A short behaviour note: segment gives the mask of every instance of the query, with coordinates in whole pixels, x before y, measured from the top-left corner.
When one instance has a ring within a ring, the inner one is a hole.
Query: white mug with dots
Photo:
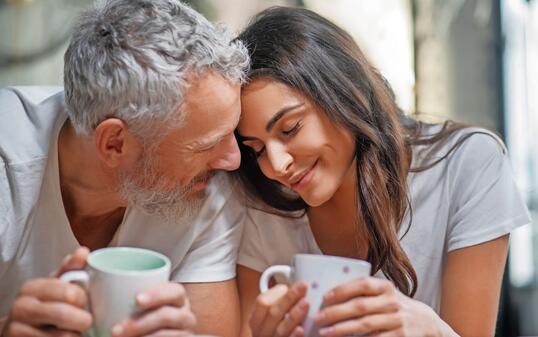
[[[341,284],[360,277],[366,277],[370,275],[371,265],[367,262],[362,260],[332,256],[307,254],[298,254],[293,257],[292,266],[284,265],[275,265],[268,268],[264,271],[260,279],[260,291],[265,293],[269,288],[269,283],[272,277],[283,277],[290,283],[301,281],[307,282],[308,286],[307,298],[310,304],[309,312],[303,323],[306,337],[318,337],[318,330],[313,321],[313,318],[320,309],[323,302],[323,297],[328,291]]]

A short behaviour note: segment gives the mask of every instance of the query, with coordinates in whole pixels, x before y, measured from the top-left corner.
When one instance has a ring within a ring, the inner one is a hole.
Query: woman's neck
[[[311,229],[318,245],[324,254],[353,257],[365,259],[368,251],[366,235],[359,220],[357,202],[357,180],[356,163],[354,159],[345,176],[341,185],[330,200],[317,207],[310,208],[307,213],[309,220]]]

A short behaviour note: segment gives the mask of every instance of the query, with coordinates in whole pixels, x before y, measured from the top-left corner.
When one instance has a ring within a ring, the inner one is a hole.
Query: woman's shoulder
[[[238,264],[242,265],[261,272],[270,265],[277,264],[287,264],[293,255],[299,253],[306,253],[310,252],[308,239],[311,235],[309,231],[308,221],[306,216],[298,217],[291,217],[279,215],[258,207],[250,207],[247,211],[247,221],[245,225],[238,258]]]
[[[423,129],[422,136],[426,139],[435,137],[445,132],[445,136],[441,137],[433,142],[424,144],[423,142],[413,146],[413,158],[415,166],[426,165],[441,160],[446,160],[446,165],[453,165],[458,162],[478,163],[495,158],[501,160],[507,153],[506,146],[498,135],[487,129],[479,127],[459,127],[449,132],[443,124],[435,124],[431,125],[426,125]]]
[[[262,230],[273,231],[280,229],[288,231],[289,230],[295,230],[309,224],[307,217],[302,211],[283,213],[270,209],[268,206],[260,204],[251,204],[247,209],[247,215],[250,221],[251,222]]]

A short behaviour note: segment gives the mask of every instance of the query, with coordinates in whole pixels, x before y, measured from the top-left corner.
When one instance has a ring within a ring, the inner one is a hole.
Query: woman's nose
[[[287,151],[285,147],[281,144],[266,144],[266,149],[270,163],[271,167],[273,171],[277,177],[281,177],[287,175],[293,162],[293,158]]]

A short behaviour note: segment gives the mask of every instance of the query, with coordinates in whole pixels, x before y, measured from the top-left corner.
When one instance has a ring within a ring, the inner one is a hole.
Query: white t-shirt
[[[59,266],[63,258],[79,245],[70,228],[62,201],[59,182],[57,139],[59,131],[67,117],[64,107],[64,96],[60,88],[23,88],[0,89],[0,318],[6,315],[22,283],[31,278],[47,276]],[[231,182],[226,174],[218,174],[207,187],[208,197],[196,219],[190,223],[167,223],[156,217],[145,214],[135,208],[127,208],[123,221],[112,239],[111,246],[131,246],[151,249],[165,254],[172,262],[171,280],[179,282],[214,282],[235,278],[235,265],[244,215],[244,206],[233,196]]]
[[[427,171],[409,174],[408,181],[413,217],[408,233],[401,239],[401,243],[415,270],[418,278],[418,288],[414,298],[424,302],[438,312],[440,308],[441,280],[445,258],[448,252],[492,240],[508,233],[515,228],[530,222],[529,213],[513,181],[511,168],[506,154],[506,150],[498,138],[490,134],[473,134],[455,151],[449,157]],[[272,264],[290,264],[292,255],[300,253],[322,254],[312,233],[306,216],[298,220],[281,217],[250,208],[248,213],[238,260],[240,264],[260,272]],[[474,128],[459,131],[440,149],[438,158],[445,154],[455,142],[470,131],[487,131]],[[413,167],[420,166],[424,161],[416,146],[413,150]],[[400,238],[408,227],[409,218],[405,217],[400,230]],[[432,126],[428,132],[439,130],[439,126]],[[380,271],[375,277],[384,277]]]

